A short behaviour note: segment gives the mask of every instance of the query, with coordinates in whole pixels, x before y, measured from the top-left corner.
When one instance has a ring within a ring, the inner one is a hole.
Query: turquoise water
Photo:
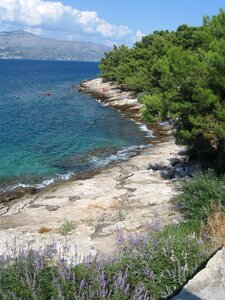
[[[65,179],[76,173],[103,167],[111,162],[125,159],[135,151],[138,146],[146,144],[146,132],[142,131],[139,126],[116,111],[99,103],[88,95],[80,93],[73,86],[82,80],[95,78],[99,72],[98,63],[72,62],[62,62],[2,60],[0,64],[0,188],[10,188],[19,184],[40,186],[49,184],[53,181]],[[50,92],[51,96],[43,95],[46,91]]]

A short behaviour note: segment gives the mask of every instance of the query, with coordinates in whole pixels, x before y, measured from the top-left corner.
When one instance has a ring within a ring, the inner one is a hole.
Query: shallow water
[[[110,162],[124,160],[135,152],[138,147],[146,144],[146,133],[136,124],[113,109],[103,106],[88,95],[80,93],[72,86],[82,80],[95,78],[99,72],[98,63],[82,62],[63,62],[0,60],[0,188],[7,189],[20,184],[42,186],[46,185],[56,180],[67,179],[74,173],[105,167]],[[46,92],[52,94],[47,97]]]

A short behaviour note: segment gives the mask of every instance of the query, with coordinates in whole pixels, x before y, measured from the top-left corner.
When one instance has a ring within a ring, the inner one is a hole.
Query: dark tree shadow
[[[151,164],[149,165],[148,170],[158,171],[163,178],[169,180],[174,179],[178,179],[192,177],[194,173],[195,173],[201,170],[201,168],[199,164],[194,161],[189,161],[184,152],[183,156],[178,158],[173,158],[169,159],[169,164],[164,164],[160,162],[159,163]],[[183,154],[179,154],[180,156]]]
[[[201,298],[195,295],[186,289],[184,288],[179,294],[171,298],[173,300],[202,300]]]

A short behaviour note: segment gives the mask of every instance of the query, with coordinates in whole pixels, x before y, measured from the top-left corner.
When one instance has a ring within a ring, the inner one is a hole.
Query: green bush
[[[151,122],[153,121],[157,121],[161,120],[161,116],[163,108],[163,103],[162,98],[159,94],[157,95],[149,95],[145,94],[140,98],[140,102],[145,104],[145,107],[142,112],[145,119]]]
[[[67,220],[66,218],[63,223],[61,225],[58,230],[60,234],[65,235],[63,236],[67,235],[67,234],[75,229],[76,229],[77,225],[75,222]]]
[[[177,189],[178,195],[173,197],[172,202],[177,205],[180,210],[184,215],[188,219],[200,222],[203,221],[207,222],[207,219],[213,211],[214,206],[225,208],[225,178],[220,178],[216,175],[214,171],[210,170],[204,173],[197,174],[192,178],[181,182]]]

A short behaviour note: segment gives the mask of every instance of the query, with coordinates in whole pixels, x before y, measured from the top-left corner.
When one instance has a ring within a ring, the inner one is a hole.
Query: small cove
[[[5,190],[20,185],[30,185],[40,187],[45,186],[55,181],[65,180],[78,173],[102,168],[113,162],[122,161],[135,154],[137,150],[147,144],[146,133],[134,122],[122,115],[114,109],[105,106],[86,94],[79,93],[73,86],[83,80],[95,78],[99,72],[98,63],[78,62],[65,62],[2,60],[0,64],[0,158],[0,188]]]

